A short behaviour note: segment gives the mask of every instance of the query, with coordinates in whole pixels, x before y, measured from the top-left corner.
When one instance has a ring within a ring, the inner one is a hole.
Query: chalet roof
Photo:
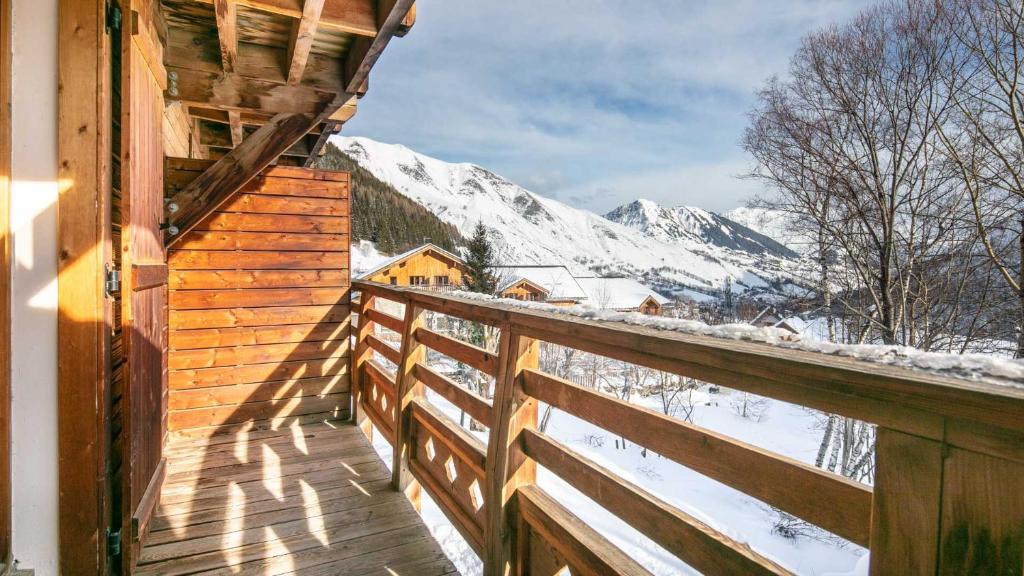
[[[557,265],[513,265],[511,266],[495,266],[490,269],[498,279],[499,292],[504,290],[524,279],[546,290],[548,294],[546,299],[557,301],[563,300],[580,301],[587,299],[587,294],[565,266]]]
[[[587,294],[589,304],[604,309],[621,310],[639,308],[649,297],[660,304],[666,304],[669,300],[637,281],[630,278],[620,277],[578,277],[575,279]]]
[[[388,269],[413,256],[428,251],[434,251],[449,259],[453,260],[457,265],[465,265],[464,259],[432,243],[428,243],[397,255],[377,264],[375,268],[359,274],[357,279],[368,279],[373,276]]]

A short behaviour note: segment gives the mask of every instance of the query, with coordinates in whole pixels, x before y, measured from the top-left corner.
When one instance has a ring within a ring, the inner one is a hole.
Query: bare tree
[[[1015,298],[1016,358],[1024,357],[1024,190],[1024,31],[1024,5],[1017,0],[953,0],[944,14],[956,41],[947,57],[948,87],[955,109],[948,122],[940,123],[940,132],[948,157],[968,194],[981,251],[998,273],[1005,287]]]
[[[885,3],[867,10],[846,26],[831,28],[808,36],[792,60],[790,81],[772,80],[762,91],[743,144],[759,163],[752,175],[768,183],[777,194],[765,202],[789,215],[815,246],[822,297],[831,339],[836,339],[833,299],[850,326],[843,329],[844,339],[855,342],[874,341],[933,349],[950,346],[954,340],[963,345],[964,327],[990,311],[962,304],[968,300],[991,304],[983,274],[976,273],[974,233],[965,223],[971,219],[968,197],[947,163],[939,127],[956,108],[943,75],[951,49],[951,34],[942,6],[925,0]],[[967,335],[980,339],[980,330]]]

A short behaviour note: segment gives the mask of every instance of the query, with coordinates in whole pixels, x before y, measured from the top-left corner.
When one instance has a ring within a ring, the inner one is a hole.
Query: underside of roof
[[[133,30],[140,21],[152,32],[135,36],[152,67],[161,69],[157,75],[166,95],[165,119],[173,114],[189,133],[188,157],[216,160],[209,168],[170,198],[176,212],[170,218],[168,245],[172,245],[270,165],[311,166],[327,142],[355,114],[357,101],[367,90],[370,71],[393,37],[405,35],[415,20],[415,0],[160,0],[159,4],[146,4],[144,17],[130,19]]]

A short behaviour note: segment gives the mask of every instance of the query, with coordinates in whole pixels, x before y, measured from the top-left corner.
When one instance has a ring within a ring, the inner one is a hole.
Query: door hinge
[[[107,32],[120,30],[122,17],[120,8],[113,4],[107,3],[106,6],[106,28]]]
[[[121,554],[121,530],[111,531],[108,527],[107,532],[107,552],[108,556],[117,556]]]
[[[106,267],[105,290],[107,297],[113,298],[120,292],[121,286],[121,273],[119,269],[113,267],[108,264]]]

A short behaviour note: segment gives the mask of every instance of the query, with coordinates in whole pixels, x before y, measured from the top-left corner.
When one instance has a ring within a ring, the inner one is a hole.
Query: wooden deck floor
[[[194,440],[178,440],[167,447],[168,469],[160,504],[139,563],[137,574],[298,574],[305,575],[374,574],[422,576],[458,574],[407,499],[390,487],[388,470],[359,430],[347,423],[320,423],[274,431],[258,431]]]

